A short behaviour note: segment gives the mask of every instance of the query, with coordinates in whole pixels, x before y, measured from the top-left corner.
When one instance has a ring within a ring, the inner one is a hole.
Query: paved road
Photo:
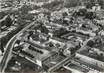
[[[74,53],[72,56],[67,57],[63,60],[54,66],[49,69],[48,72],[49,73],[50,73],[58,69],[69,62],[73,59],[73,57]]]
[[[87,45],[88,41],[92,40],[94,38],[92,37],[91,37],[85,41],[82,46],[77,52],[79,52],[85,49],[84,47]]]
[[[12,49],[17,39],[17,37],[27,29],[33,25],[34,25],[35,22],[32,22],[31,24],[27,26],[14,36],[13,36],[6,46],[6,50],[2,60],[1,59],[0,66],[0,72],[3,73],[4,73],[5,70],[10,59],[12,54]]]
[[[72,61],[70,60],[74,58],[73,57],[74,53],[73,55],[66,58],[54,66],[49,69],[48,72],[52,72],[56,70],[66,64],[70,61]],[[89,40],[93,39],[91,38],[89,38],[89,39],[85,41],[82,47],[82,48],[81,48],[78,50],[76,51],[79,52],[82,50],[83,50],[83,46],[84,48],[85,46]]]
[[[17,10],[22,7],[22,5],[20,6],[16,8],[17,7],[12,7],[2,8],[1,7],[0,12],[4,12],[9,10],[13,11]]]

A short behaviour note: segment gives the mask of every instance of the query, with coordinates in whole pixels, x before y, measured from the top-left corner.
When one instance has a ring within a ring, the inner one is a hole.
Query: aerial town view
[[[104,73],[104,0],[0,0],[0,73]]]

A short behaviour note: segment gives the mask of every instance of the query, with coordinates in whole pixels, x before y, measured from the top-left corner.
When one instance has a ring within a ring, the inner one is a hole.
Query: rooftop
[[[82,54],[89,57],[93,58],[100,61],[104,62],[104,56],[103,52],[96,48],[92,48],[86,47],[87,48],[81,51],[80,50],[80,54]],[[101,54],[102,52],[102,56]]]

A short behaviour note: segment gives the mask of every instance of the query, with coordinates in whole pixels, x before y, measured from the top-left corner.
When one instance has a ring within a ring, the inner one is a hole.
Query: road
[[[85,41],[82,46],[77,52],[79,52],[83,50],[85,49],[83,48],[87,45],[88,41],[92,40],[94,37],[91,37]]]
[[[4,73],[5,70],[10,59],[12,54],[12,50],[15,43],[20,34],[24,32],[24,31],[36,23],[34,22],[33,22],[24,28],[10,39],[10,40],[6,46],[6,50],[2,59],[0,63],[0,73]]]
[[[13,11],[17,10],[23,6],[22,4],[21,6],[17,7],[10,7],[2,8],[1,7],[0,12],[12,11]]]
[[[54,66],[49,69],[48,72],[52,72],[58,69],[69,62],[70,61],[75,57],[73,57],[74,53],[73,55],[66,58]],[[94,39],[92,37],[90,38],[84,42],[83,46],[78,50],[76,51],[79,52],[84,49],[82,48],[85,47],[85,46],[89,40]]]
[[[54,66],[49,69],[48,72],[49,73],[50,73],[58,69],[69,62],[73,59],[73,57],[74,53],[72,56],[67,57],[63,60]]]

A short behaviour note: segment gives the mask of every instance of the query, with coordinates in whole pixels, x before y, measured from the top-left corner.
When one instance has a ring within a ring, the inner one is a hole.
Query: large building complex
[[[0,1],[1,8],[0,11],[0,72],[3,73],[10,72],[10,73],[14,72],[19,73],[54,73],[52,72],[59,73],[104,73],[104,18],[103,1],[101,0],[49,0],[14,0],[16,1],[10,0]]]

